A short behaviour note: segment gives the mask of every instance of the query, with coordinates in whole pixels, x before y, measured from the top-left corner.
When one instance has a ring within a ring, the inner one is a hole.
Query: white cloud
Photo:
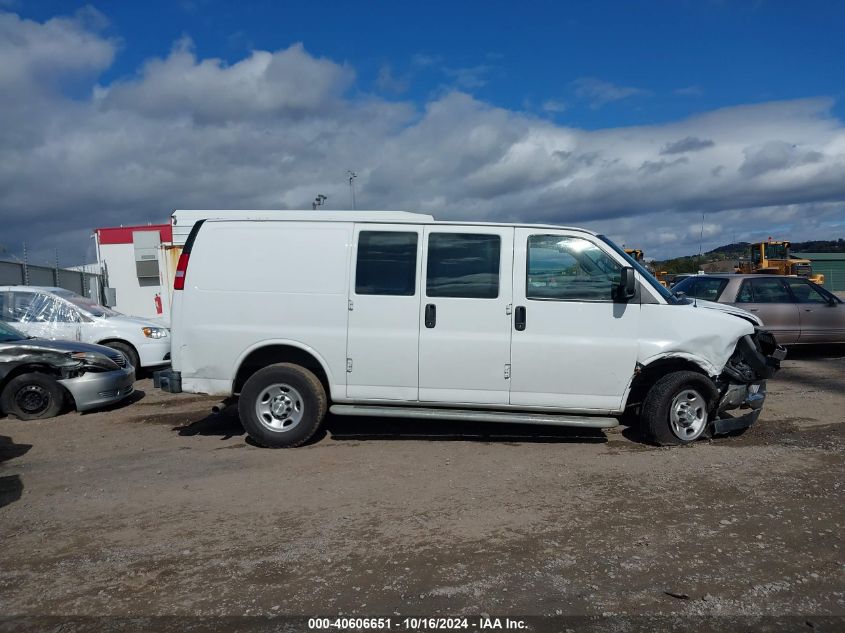
[[[700,86],[696,85],[692,85],[690,86],[682,87],[675,90],[674,89],[674,93],[680,96],[696,97],[703,96],[704,92]]]
[[[492,69],[490,65],[477,65],[472,67],[450,68],[443,68],[443,72],[453,83],[456,88],[463,90],[472,90],[480,88],[484,86],[488,83],[488,76]]]
[[[549,99],[542,103],[541,108],[545,111],[551,113],[560,113],[564,112],[567,108],[566,103],[562,101],[553,99]]]
[[[312,55],[299,43],[278,51],[256,51],[234,63],[198,58],[188,43],[180,42],[165,58],[148,60],[135,76],[93,87],[97,74],[110,66],[117,45],[79,18],[57,19],[41,24],[0,13],[0,211],[4,233],[0,241],[14,251],[26,239],[31,250],[49,253],[58,246],[63,261],[83,257],[88,246],[84,233],[94,227],[165,219],[174,208],[308,208],[316,193],[328,195],[327,209],[350,207],[346,170],[355,169],[359,207],[417,209],[444,219],[522,220],[587,225],[647,251],[649,257],[696,252],[702,212],[706,213],[705,239],[711,247],[737,239],[775,235],[796,239],[845,235],[845,127],[830,114],[830,100],[811,99],[726,108],[667,124],[588,131],[483,103],[464,91],[446,91],[421,106],[389,101],[357,91],[352,67]],[[61,88],[68,80],[88,76],[89,97],[65,96]]]
[[[634,87],[617,85],[600,79],[589,77],[580,78],[572,82],[576,96],[589,101],[592,108],[596,109],[611,102],[620,100],[635,96],[644,96],[651,93],[646,90]]]
[[[129,110],[151,116],[169,117],[188,114],[203,122],[219,122],[249,119],[258,116],[287,116],[330,110],[337,105],[338,96],[353,82],[355,75],[351,68],[309,55],[299,43],[279,52],[255,51],[246,58],[230,66],[217,59],[196,60],[190,40],[181,40],[166,59],[149,61],[142,70],[139,77],[99,88],[95,94],[95,103],[104,110]]]
[[[390,64],[384,64],[380,67],[376,82],[376,84],[380,91],[398,94],[408,91],[409,81],[406,77],[396,77]]]
[[[96,31],[103,23],[103,16],[91,7],[78,12],[73,18],[54,18],[43,23],[22,19],[11,13],[0,13],[0,80],[0,84],[4,89],[0,96],[0,100],[7,102],[23,100],[35,88],[45,91],[51,88],[56,80],[104,70],[112,63],[117,44],[112,40],[101,37]]]

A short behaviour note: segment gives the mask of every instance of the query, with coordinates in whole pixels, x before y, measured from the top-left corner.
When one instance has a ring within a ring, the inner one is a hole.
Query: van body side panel
[[[707,307],[707,302],[702,301],[685,305],[642,305],[643,316],[637,336],[639,347],[639,360],[644,366],[664,358],[681,358],[693,362],[709,375],[714,377],[719,375],[734,352],[739,338],[754,331],[754,326],[745,320],[719,310]]]
[[[574,299],[563,300],[530,298],[543,292],[553,298],[557,286],[570,286],[581,280],[588,285],[593,281],[582,274],[535,276],[533,283],[540,287],[528,288],[528,254],[529,238],[546,239],[553,244],[556,237],[580,239],[579,244],[588,246],[587,242],[602,250],[605,256],[621,265],[626,265],[615,254],[605,250],[601,242],[580,232],[516,228],[514,257],[514,305],[525,307],[525,330],[514,331],[512,345],[512,373],[510,403],[517,406],[555,407],[563,410],[618,411],[636,366],[638,350],[638,332],[642,308],[638,302],[616,303],[608,298],[593,301]]]
[[[354,242],[350,259],[350,273],[347,356],[351,364],[346,374],[346,396],[351,400],[381,400],[416,401],[418,396],[418,350],[422,227],[409,224],[358,224],[355,228]],[[408,271],[396,271],[396,266],[408,266]]]
[[[191,385],[213,387],[227,380],[230,394],[239,361],[246,351],[283,340],[322,352],[330,385],[343,384],[346,361],[347,297],[349,251],[352,240],[352,223],[271,222],[259,223],[233,221],[206,223],[199,234],[190,257],[183,296],[174,301],[175,328],[179,333],[173,368],[182,372],[183,388],[191,390]]]

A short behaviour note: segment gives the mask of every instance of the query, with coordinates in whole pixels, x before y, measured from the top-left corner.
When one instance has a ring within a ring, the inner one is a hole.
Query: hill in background
[[[655,271],[666,271],[671,274],[689,273],[704,269],[710,272],[732,272],[737,259],[748,256],[750,242],[740,242],[720,246],[700,255],[693,255],[663,260],[655,260],[651,265]],[[817,240],[801,242],[793,242],[790,247],[791,253],[805,252],[822,253],[845,252],[845,239],[840,238],[836,240]]]

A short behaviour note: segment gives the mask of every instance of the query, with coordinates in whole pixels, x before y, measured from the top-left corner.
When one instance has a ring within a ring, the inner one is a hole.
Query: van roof
[[[369,210],[365,211],[353,210],[324,211],[304,210],[175,210],[172,215],[174,226],[180,226],[189,231],[196,221],[203,219],[210,221],[304,221],[327,222],[398,223],[486,226],[508,226],[574,230],[594,235],[598,233],[584,228],[549,224],[467,221],[437,221],[432,215],[405,211]]]

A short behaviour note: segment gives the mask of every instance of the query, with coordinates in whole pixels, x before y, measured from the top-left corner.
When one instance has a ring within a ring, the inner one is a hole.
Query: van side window
[[[542,300],[591,301],[613,301],[613,290],[620,283],[622,265],[609,257],[602,249],[586,239],[556,235],[531,235],[528,239],[526,296],[530,299]]]
[[[370,231],[360,231],[358,240],[355,286],[355,293],[361,295],[381,295],[414,296],[416,287],[416,269],[418,234],[414,232]]]
[[[497,298],[499,294],[499,279],[501,239],[498,235],[481,234],[431,233],[428,239],[428,248],[426,293],[428,297]]]

